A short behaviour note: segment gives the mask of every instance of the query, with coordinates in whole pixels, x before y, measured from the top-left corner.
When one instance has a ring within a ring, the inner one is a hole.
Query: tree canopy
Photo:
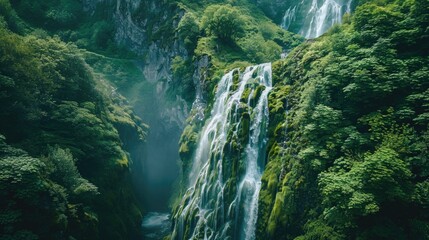
[[[235,40],[238,38],[243,36],[245,32],[246,23],[239,10],[239,9],[230,5],[209,5],[206,9],[201,20],[201,28],[205,30],[208,35],[212,34],[219,38],[221,41],[230,42]]]

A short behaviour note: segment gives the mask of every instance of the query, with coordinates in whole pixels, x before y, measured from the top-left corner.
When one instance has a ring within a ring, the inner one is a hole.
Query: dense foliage
[[[276,63],[277,90],[271,94],[271,149],[269,153],[269,162],[263,178],[263,188],[260,198],[259,238],[284,239],[429,239],[428,190],[428,110],[429,65],[427,37],[429,10],[429,1],[365,1],[351,17],[346,17],[344,24],[333,28],[328,35],[314,41],[304,44],[293,51],[286,60]]]
[[[278,24],[291,1],[247,0],[195,0],[135,1],[21,0],[0,0],[0,239],[129,239],[137,235],[140,227],[141,213],[132,190],[129,172],[130,156],[125,150],[130,142],[142,142],[145,127],[111,84],[123,91],[131,91],[136,99],[144,94],[135,90],[138,85],[145,89],[139,64],[152,54],[148,49],[157,44],[156,58],[161,50],[171,51],[165,59],[169,64],[172,79],[162,79],[173,99],[178,95],[190,103],[195,99],[195,84],[200,84],[206,108],[192,110],[180,142],[184,183],[203,122],[210,112],[214,91],[222,75],[227,71],[257,63],[273,61],[274,88],[269,96],[270,108],[267,159],[259,200],[257,239],[429,239],[429,29],[429,0],[354,0],[352,15],[345,15],[343,24],[334,26],[328,33],[318,39],[305,41],[301,37],[281,29]],[[139,45],[127,38],[130,29],[117,29],[118,23],[131,19],[131,30],[143,29]],[[231,153],[232,162],[240,161],[239,155]],[[278,61],[281,55],[289,54],[286,59]],[[247,131],[239,137],[247,138]]]
[[[98,9],[90,16],[85,12],[82,1],[72,0],[49,0],[45,1],[17,0],[1,0],[5,4],[10,1],[13,10],[23,19],[28,30],[33,27],[40,28],[60,36],[63,41],[73,41],[80,47],[92,50],[113,54],[121,54],[122,48],[117,46],[114,41],[114,26],[108,13],[102,9]],[[27,33],[18,23],[23,21],[15,18],[9,23],[11,30],[23,33]]]
[[[133,194],[128,170],[129,156],[123,149],[121,138],[122,131],[133,131],[136,138],[142,140],[145,134],[139,119],[134,116],[119,96],[109,95],[111,90],[106,83],[97,80],[81,57],[77,54],[78,50],[74,45],[65,43],[56,38],[44,36],[37,33],[24,36],[11,32],[8,28],[8,22],[0,18],[0,117],[1,151],[0,155],[1,217],[0,239],[66,239],[70,237],[81,239],[127,239],[138,234],[139,223],[141,215]],[[9,15],[18,18],[9,6]],[[2,1],[3,7],[7,6],[8,2]]]

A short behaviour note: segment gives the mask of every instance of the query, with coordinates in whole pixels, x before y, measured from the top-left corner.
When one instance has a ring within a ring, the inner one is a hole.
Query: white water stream
[[[285,29],[297,32],[306,38],[309,39],[318,37],[324,33],[335,24],[341,23],[343,15],[351,11],[352,0],[302,0],[302,1],[294,5],[291,5],[285,12],[281,26]],[[296,25],[294,29],[290,29],[292,25]],[[311,1],[311,4],[308,3]]]
[[[255,239],[255,228],[258,212],[258,200],[261,183],[262,172],[265,164],[265,150],[268,119],[268,95],[272,87],[271,72],[271,63],[246,68],[242,74],[238,69],[232,71],[225,75],[219,82],[211,115],[202,130],[198,145],[195,152],[192,169],[189,175],[189,188],[182,200],[181,207],[176,211],[172,239],[243,239],[250,240]],[[230,148],[239,148],[242,152],[231,154]],[[237,137],[244,132],[248,135],[244,137]]]

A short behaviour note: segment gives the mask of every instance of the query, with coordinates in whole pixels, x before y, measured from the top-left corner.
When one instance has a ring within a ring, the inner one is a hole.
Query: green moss
[[[285,110],[285,104],[287,100],[290,89],[290,86],[286,85],[279,87],[275,87],[271,92],[269,96],[269,103],[270,115],[275,116],[273,115],[283,114]]]
[[[277,84],[281,84],[281,83],[283,80],[283,66],[284,62],[282,61],[276,61],[272,63],[272,80],[273,86],[276,86]]]
[[[240,135],[239,137],[241,142],[243,143],[247,143],[249,139],[250,127],[250,116],[248,112],[244,112],[241,116],[240,123],[240,127],[239,125],[240,131]]]
[[[251,97],[252,106],[253,108],[260,97],[262,93],[266,88],[264,85],[258,85],[254,91],[253,90],[253,95]]]
[[[180,142],[179,154],[183,163],[183,166],[184,170],[190,169],[189,168],[195,148],[197,143],[198,137],[197,126],[194,124],[190,125],[187,125],[184,130],[180,139],[179,144]]]
[[[128,159],[125,155],[122,159],[117,160],[117,164],[121,167],[124,168],[128,168],[129,164],[129,160]]]
[[[252,90],[251,88],[246,88],[243,92],[241,98],[240,97],[240,102],[245,103],[247,103],[249,98],[249,96]]]

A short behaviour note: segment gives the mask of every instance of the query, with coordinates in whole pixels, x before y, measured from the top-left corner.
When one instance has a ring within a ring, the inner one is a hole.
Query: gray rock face
[[[169,82],[171,82],[171,59],[175,56],[180,56],[187,59],[187,52],[182,43],[171,36],[175,34],[174,30],[183,14],[179,8],[173,9],[165,3],[155,0],[84,0],[83,3],[85,11],[92,15],[101,7],[105,11],[111,12],[110,16],[115,25],[115,40],[119,46],[124,46],[130,50],[143,58],[141,67],[145,80],[156,85],[158,101],[165,101],[166,93],[169,88]],[[176,96],[174,106],[169,109],[161,109],[163,115],[169,123],[177,125],[176,127],[183,128],[185,120],[190,108],[186,102],[178,96]],[[175,20],[175,15],[179,15],[179,20]],[[160,29],[166,29],[171,32],[165,32]]]
[[[205,92],[204,92],[206,80],[208,76],[208,71],[211,64],[211,60],[208,55],[205,55],[193,64],[195,69],[193,76],[193,82],[195,86],[196,90],[196,98],[193,104],[192,109],[193,109],[192,113],[192,117],[191,121],[202,121],[204,118],[204,113],[206,106],[205,96]]]
[[[204,55],[204,56],[194,63],[195,69],[195,71],[193,75],[193,81],[196,87],[196,98],[202,100],[204,99],[203,92],[204,87],[203,86],[208,76],[208,71],[211,64],[210,61],[211,61],[208,55]]]
[[[147,48],[147,36],[145,28],[141,28],[132,20],[132,13],[135,12],[142,2],[139,0],[134,1],[130,0],[117,0],[115,10],[113,17],[115,24],[116,28],[116,32],[115,39],[118,44],[127,46],[129,49],[138,54],[143,54]]]
[[[149,47],[146,55],[144,71],[144,75],[147,80],[151,82],[155,82],[160,80],[164,78],[170,81],[171,79],[170,67],[171,65],[171,58],[170,54],[163,49],[159,47],[156,43],[152,43]]]
[[[257,5],[271,18],[277,23],[280,24],[285,11],[286,11],[288,7],[293,1],[277,0],[256,0]],[[297,2],[303,0],[294,0]]]

